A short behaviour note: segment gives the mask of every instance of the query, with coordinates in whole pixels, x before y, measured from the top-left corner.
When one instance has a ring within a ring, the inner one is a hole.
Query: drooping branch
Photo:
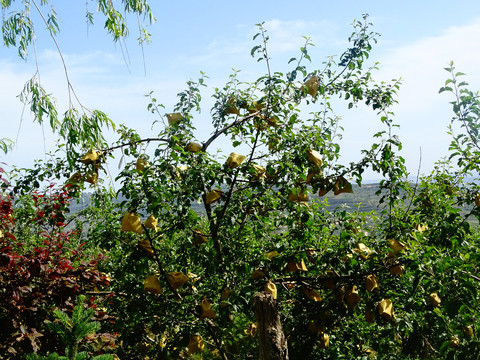
[[[32,0],[32,4],[33,3],[38,13],[49,30],[50,35],[54,43],[58,53],[61,60],[67,83],[68,93],[69,97],[69,101],[70,107],[72,104],[71,93],[82,107],[83,108],[78,97],[75,92],[71,83],[68,72],[65,60],[63,56],[62,52],[58,43],[55,36],[54,31],[50,25],[37,4],[35,0]]]

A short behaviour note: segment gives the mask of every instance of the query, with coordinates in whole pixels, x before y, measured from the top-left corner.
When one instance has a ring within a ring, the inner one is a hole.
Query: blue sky
[[[142,136],[154,136],[159,128],[151,130],[151,125],[155,118],[146,111],[147,99],[143,96],[152,90],[168,112],[174,104],[176,94],[182,90],[186,81],[199,76],[200,71],[205,71],[210,78],[207,83],[212,86],[222,86],[233,68],[241,71],[240,79],[250,81],[265,73],[265,67],[251,59],[252,36],[256,31],[255,23],[264,22],[270,37],[270,53],[275,71],[286,72],[288,58],[298,55],[298,49],[303,43],[302,36],[310,36],[316,46],[309,51],[312,57],[312,69],[330,55],[340,55],[347,46],[346,40],[352,31],[351,22],[368,12],[374,30],[382,35],[372,52],[371,60],[380,62],[380,71],[374,74],[375,79],[384,80],[403,77],[403,83],[395,109],[395,120],[401,127],[398,132],[404,144],[402,153],[412,174],[416,174],[421,153],[421,173],[428,173],[436,160],[447,153],[449,138],[446,132],[452,114],[448,102],[452,100],[448,95],[437,93],[448,75],[443,69],[451,60],[455,61],[457,70],[465,72],[472,89],[480,89],[480,72],[477,67],[480,56],[480,1],[474,0],[459,1],[455,4],[449,1],[318,1],[193,1],[162,2],[150,0],[157,21],[149,28],[153,42],[144,48],[146,75],[141,50],[136,44],[137,26],[135,18],[128,18],[131,31],[129,39],[123,44],[114,44],[103,30],[103,20],[97,15],[95,25],[87,28],[85,21],[85,1],[57,1],[56,10],[62,22],[58,41],[68,66],[71,81],[84,106],[103,109],[116,122],[138,129]],[[16,97],[35,70],[33,55],[26,63],[17,58],[15,49],[0,47],[0,99],[2,130],[0,137],[18,138],[16,146],[10,154],[2,157],[1,161],[20,166],[29,166],[34,158],[42,157],[44,150],[53,148],[54,138],[48,130],[32,123],[27,111],[20,126],[22,106]],[[345,130],[342,142],[345,162],[359,160],[361,149],[370,146],[373,134],[381,128],[374,113],[360,107],[349,111],[338,109]],[[38,25],[37,49],[41,78],[46,88],[56,96],[61,113],[67,109],[66,85],[62,67],[53,43]],[[197,123],[199,141],[204,140],[211,130],[208,116],[210,103],[208,99]],[[229,143],[223,142],[218,145],[229,152]],[[92,3],[89,10],[96,12]]]

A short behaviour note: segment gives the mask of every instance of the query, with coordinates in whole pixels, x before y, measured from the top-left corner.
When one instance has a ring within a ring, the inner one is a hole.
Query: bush
[[[100,254],[92,257],[91,250],[85,251],[86,243],[79,243],[80,233],[75,230],[68,230],[65,222],[65,214],[70,200],[67,192],[50,186],[45,193],[31,193],[17,200],[17,206],[13,206],[14,198],[3,195],[0,204],[0,277],[1,284],[0,301],[0,352],[14,358],[24,358],[25,354],[34,351],[60,351],[56,337],[45,328],[45,319],[51,319],[53,309],[71,312],[77,296],[109,285],[110,280],[107,275],[97,270],[98,263],[105,257]],[[89,296],[88,300],[89,306],[95,307],[97,303],[95,297]]]

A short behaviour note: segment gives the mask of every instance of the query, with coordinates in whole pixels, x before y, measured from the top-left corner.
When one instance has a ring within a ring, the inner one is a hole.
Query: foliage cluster
[[[44,336],[45,325],[43,320],[51,318],[52,310],[56,308],[65,311],[71,311],[76,297],[81,294],[109,286],[110,278],[96,268],[103,255],[94,253],[92,249],[87,249],[86,243],[80,243],[79,231],[68,230],[64,222],[69,200],[68,192],[50,187],[43,193],[35,192],[17,200],[17,206],[13,205],[14,199],[6,195],[2,196],[0,203],[0,280],[1,284],[0,301],[1,306],[0,319],[0,353],[22,358],[31,351],[38,351],[41,345],[42,351],[59,351],[58,344],[54,337]],[[98,312],[97,319],[106,321],[110,319],[105,313]],[[95,296],[89,296],[89,306],[96,306]]]
[[[439,162],[435,171],[411,185],[403,158],[397,154],[403,144],[396,135],[391,109],[401,82],[378,83],[373,80],[377,64],[369,65],[369,55],[378,35],[371,30],[367,16],[354,24],[349,47],[339,59],[331,58],[314,68],[309,53],[311,42],[307,37],[298,57],[290,59],[287,73],[272,70],[268,50],[268,34],[260,23],[251,55],[266,66],[266,73],[253,82],[243,82],[235,71],[222,88],[213,88],[214,105],[210,112],[215,132],[202,141],[195,138],[195,114],[201,110],[203,89],[207,88],[207,75],[188,81],[186,90],[178,94],[178,103],[166,112],[151,92],[147,109],[156,117],[154,124],[163,124],[157,135],[142,140],[134,129],[118,126],[119,141],[109,146],[95,137],[101,125],[112,121],[102,115],[93,129],[88,122],[81,123],[86,132],[75,131],[66,138],[69,162],[60,157],[36,164],[34,168],[10,175],[14,184],[5,184],[1,210],[2,324],[1,334],[8,351],[4,358],[19,358],[30,351],[38,354],[59,353],[58,336],[63,339],[69,356],[81,340],[90,344],[82,357],[114,352],[121,359],[246,359],[258,356],[253,297],[259,291],[271,292],[276,299],[291,359],[423,358],[472,359],[479,357],[479,234],[470,221],[480,217],[479,184],[463,180],[478,172],[478,136],[480,105],[477,94],[469,91],[451,63],[451,78],[441,90],[454,93],[450,161]],[[356,163],[342,164],[339,140],[343,129],[332,105],[340,99],[353,111],[360,102],[371,109],[381,127]],[[347,208],[329,209],[325,194],[351,194],[353,181],[362,186],[362,175],[368,167],[380,175],[378,211],[366,212]],[[117,193],[102,185],[102,175],[109,159],[119,152],[125,165],[115,181],[121,185]],[[89,206],[76,214],[68,214],[70,197],[77,197],[90,185],[95,189]],[[231,143],[235,151],[228,156],[209,152],[211,144],[222,139]],[[82,313],[82,298],[73,310],[74,297],[81,294],[97,298],[86,303],[103,308]],[[74,318],[88,330],[68,339],[64,330]],[[92,316],[103,325],[104,336],[88,334],[99,326],[89,324]],[[43,180],[66,182],[58,191],[53,185],[41,192]],[[83,157],[73,148],[79,144],[85,148]],[[109,347],[113,334],[118,334],[115,348]],[[459,167],[454,171],[448,163],[455,158]],[[193,203],[204,207],[201,213],[192,210]]]

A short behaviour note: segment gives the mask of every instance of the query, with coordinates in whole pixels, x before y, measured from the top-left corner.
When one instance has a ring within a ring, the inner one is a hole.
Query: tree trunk
[[[254,309],[258,327],[257,331],[259,339],[259,360],[289,360],[287,342],[283,332],[279,314],[276,308],[276,300],[274,299],[272,294],[264,292],[255,293],[254,300]]]

